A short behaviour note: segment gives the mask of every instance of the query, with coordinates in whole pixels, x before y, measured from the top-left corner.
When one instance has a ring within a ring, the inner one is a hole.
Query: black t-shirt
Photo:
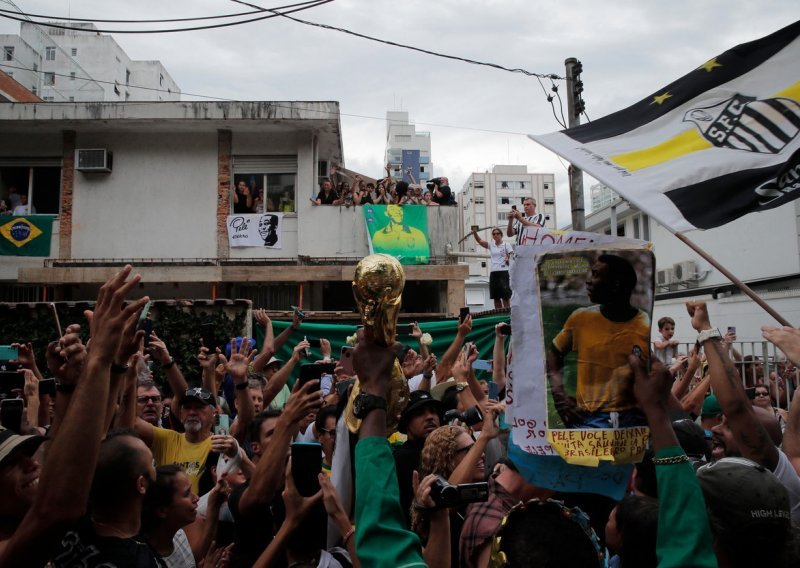
[[[53,565],[58,568],[158,568],[164,566],[152,549],[143,538],[138,536],[133,538],[101,537],[96,534],[90,520],[86,517],[74,529],[67,532],[62,539],[53,558]]]
[[[320,200],[320,204],[325,205],[332,205],[334,201],[338,199],[339,197],[338,193],[332,189],[327,195],[321,190],[316,198]]]
[[[247,197],[237,187],[235,189],[238,200],[238,203],[234,202],[234,213],[237,214],[252,213],[252,209],[247,206]]]
[[[452,194],[450,186],[440,186],[436,189],[443,195],[439,198],[435,189],[432,196],[432,200],[440,205],[449,205],[453,204]]]
[[[424,445],[424,441],[409,440],[398,447],[394,448],[393,452],[396,468],[399,488],[400,502],[408,525],[410,526],[410,508],[414,498],[413,485],[413,471],[419,469],[421,454]]]
[[[242,515],[239,509],[239,503],[243,493],[249,485],[249,480],[234,489],[228,499],[228,505],[235,522],[235,539],[234,556],[238,558],[238,564],[234,564],[242,567],[254,565],[258,558],[272,541],[277,529],[283,522],[285,515],[282,498],[279,491],[268,508],[257,508],[246,515]]]

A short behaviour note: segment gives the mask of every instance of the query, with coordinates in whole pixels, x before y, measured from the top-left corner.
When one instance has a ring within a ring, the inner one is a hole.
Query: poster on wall
[[[366,224],[371,253],[384,253],[395,257],[403,264],[427,264],[430,256],[430,249],[427,234],[427,207],[423,205],[366,205],[362,207]]]
[[[283,213],[267,213],[265,214],[251,214],[231,215],[227,217],[227,228],[230,247],[258,247],[278,249],[282,248],[282,242],[281,238]]]

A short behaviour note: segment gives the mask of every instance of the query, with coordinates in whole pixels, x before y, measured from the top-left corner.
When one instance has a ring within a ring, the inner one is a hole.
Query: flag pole
[[[696,244],[690,240],[681,232],[673,232],[674,235],[718,270],[734,284],[738,288],[755,302],[777,321],[782,325],[792,327],[790,323],[780,315],[760,297],[748,286],[724,267],[705,251]]]

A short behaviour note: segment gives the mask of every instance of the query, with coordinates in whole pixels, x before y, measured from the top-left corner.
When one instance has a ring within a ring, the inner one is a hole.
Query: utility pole
[[[572,128],[580,125],[580,116],[585,107],[581,94],[583,90],[583,84],[580,78],[582,67],[581,62],[575,58],[569,58],[565,60],[566,69],[567,95],[568,127]],[[582,170],[571,164],[568,171],[569,176],[572,223],[572,230],[585,231],[585,215]]]

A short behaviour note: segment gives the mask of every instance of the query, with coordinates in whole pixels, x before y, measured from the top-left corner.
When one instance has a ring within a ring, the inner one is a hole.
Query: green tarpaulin
[[[299,330],[294,332],[289,340],[275,356],[285,361],[291,357],[294,346],[305,337],[310,338],[325,338],[331,342],[333,358],[338,359],[341,347],[346,345],[346,338],[356,332],[356,323],[345,323],[304,322]],[[511,317],[507,314],[475,318],[472,329],[466,341],[474,342],[478,349],[480,359],[491,359],[495,336],[495,324],[509,321]],[[428,333],[432,336],[433,342],[429,349],[440,358],[455,338],[458,322],[457,318],[427,322],[418,322],[423,333]],[[258,348],[262,347],[265,333],[263,327],[253,321],[253,331],[258,343]],[[292,322],[284,321],[273,321],[273,328],[276,337]],[[405,335],[400,335],[397,340],[418,350],[415,338]],[[312,356],[309,361],[315,361],[321,358],[320,349],[311,348]],[[299,364],[295,369],[294,376],[298,373]],[[481,372],[477,372],[478,377],[481,378]],[[489,378],[488,373],[484,378]]]

